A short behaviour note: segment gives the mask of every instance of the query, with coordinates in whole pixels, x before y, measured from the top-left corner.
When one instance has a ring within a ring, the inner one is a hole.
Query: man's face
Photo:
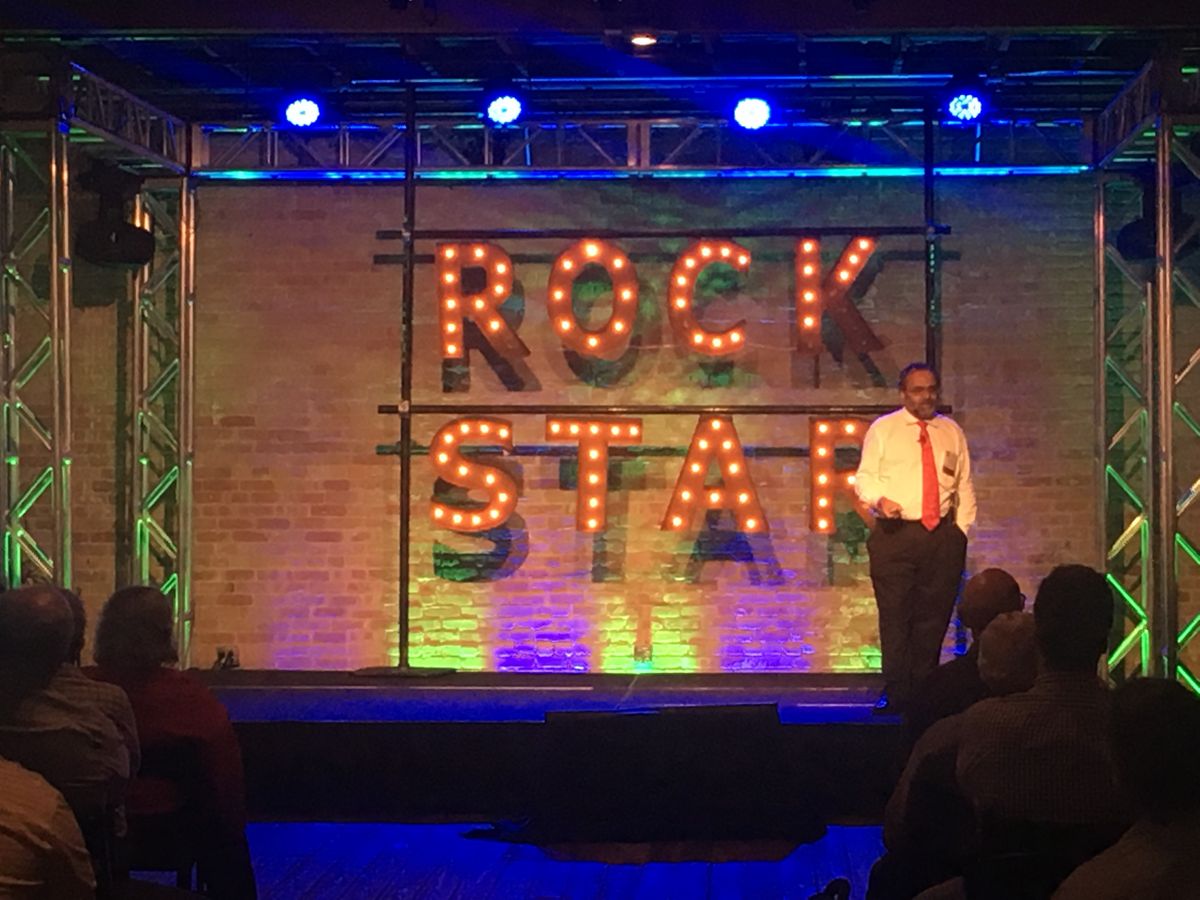
[[[929,370],[916,370],[909,373],[900,391],[904,408],[917,418],[927,420],[935,416],[939,398],[939,391],[936,376]]]

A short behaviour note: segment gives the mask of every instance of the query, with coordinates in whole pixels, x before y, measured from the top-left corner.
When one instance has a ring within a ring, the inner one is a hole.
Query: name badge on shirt
[[[944,455],[943,464],[943,473],[949,477],[955,477],[957,469],[957,454],[951,451],[947,451]]]

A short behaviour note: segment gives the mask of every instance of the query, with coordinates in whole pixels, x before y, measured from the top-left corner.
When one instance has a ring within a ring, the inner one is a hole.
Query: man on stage
[[[854,488],[877,518],[867,543],[871,577],[877,602],[885,690],[876,709],[880,712],[901,713],[914,687],[936,667],[964,568],[968,531],[977,516],[966,436],[953,420],[937,413],[940,383],[937,373],[928,364],[914,363],[905,367],[898,378],[902,408],[876,419],[866,433]]]

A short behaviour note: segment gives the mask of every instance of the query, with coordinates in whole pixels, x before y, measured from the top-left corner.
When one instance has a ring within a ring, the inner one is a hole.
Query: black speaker
[[[132,269],[140,268],[152,260],[155,252],[155,241],[153,233],[122,220],[115,221],[102,219],[85,223],[78,228],[75,238],[75,254],[94,265]]]
[[[142,180],[139,176],[102,161],[94,161],[91,169],[80,178],[80,186],[96,194],[98,198],[96,220],[81,224],[77,229],[73,251],[76,256],[94,265],[126,269],[138,269],[154,259],[155,241],[153,233],[127,222],[126,205],[140,192]]]

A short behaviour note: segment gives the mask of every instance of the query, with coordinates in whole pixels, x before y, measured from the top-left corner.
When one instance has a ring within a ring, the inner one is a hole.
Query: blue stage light
[[[311,126],[319,120],[321,113],[320,105],[315,101],[304,96],[291,101],[285,108],[285,118],[292,126],[303,127]]]
[[[983,101],[980,95],[969,91],[961,91],[954,94],[947,103],[947,110],[951,117],[962,122],[973,122],[981,116],[983,111]]]
[[[738,125],[748,130],[756,130],[767,124],[771,115],[771,109],[769,104],[766,100],[756,97],[748,97],[738,100],[734,110],[734,118]]]
[[[522,103],[516,95],[508,92],[504,92],[493,96],[489,98],[486,109],[486,115],[491,122],[498,125],[504,125],[511,124],[519,118],[522,112]]]

